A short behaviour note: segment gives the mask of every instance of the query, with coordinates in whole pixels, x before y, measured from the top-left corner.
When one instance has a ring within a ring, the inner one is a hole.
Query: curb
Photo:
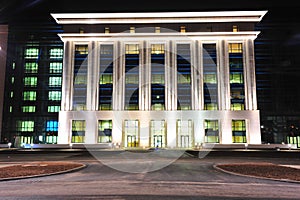
[[[22,179],[35,178],[48,176],[55,175],[64,174],[66,173],[78,171],[82,169],[87,167],[87,165],[82,163],[79,163],[83,165],[75,168],[62,171],[55,172],[51,173],[43,174],[34,175],[26,176],[14,177],[4,178],[0,178],[0,182],[4,181],[17,180]]]
[[[230,174],[238,176],[242,176],[252,178],[254,178],[268,180],[279,181],[283,182],[296,183],[300,184],[300,181],[293,180],[287,179],[279,179],[266,177],[260,176],[249,175],[243,174],[238,173],[222,169],[223,168],[218,167],[218,165],[216,164],[212,166],[214,167],[213,168],[219,171]]]

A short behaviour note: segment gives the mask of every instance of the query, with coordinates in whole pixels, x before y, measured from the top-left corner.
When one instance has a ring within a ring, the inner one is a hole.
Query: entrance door
[[[154,146],[158,148],[162,148],[163,143],[163,139],[162,135],[154,135],[153,138],[153,142]]]
[[[181,147],[184,148],[188,148],[190,143],[190,139],[188,135],[181,135]]]
[[[136,136],[134,135],[127,135],[127,147],[137,147],[138,142]]]

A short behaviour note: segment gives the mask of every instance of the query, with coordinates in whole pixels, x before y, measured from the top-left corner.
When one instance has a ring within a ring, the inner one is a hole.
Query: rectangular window
[[[37,77],[24,77],[23,82],[24,82],[24,86],[27,87],[36,87],[37,85]]]
[[[27,113],[31,112],[35,112],[36,110],[36,106],[22,106],[22,112]]]
[[[61,99],[61,91],[49,91],[48,94],[48,100],[53,101],[60,101]]]
[[[71,142],[74,143],[84,143],[85,135],[86,124],[85,120],[73,120],[72,123],[72,137]]]
[[[62,59],[63,57],[63,49],[61,48],[54,48],[50,49],[50,59],[57,58]]]
[[[151,44],[151,54],[164,54],[165,52],[165,48],[164,44]]]
[[[38,63],[34,62],[26,62],[25,65],[25,73],[38,73]]]
[[[205,120],[205,126],[204,124],[205,130],[205,142],[210,143],[219,143],[219,121],[217,120]]]
[[[167,147],[166,146],[167,141],[166,134],[166,125],[165,120],[151,120],[150,123],[150,147],[161,148]]]
[[[187,110],[191,109],[191,59],[190,44],[177,44],[177,96],[177,110]]]
[[[230,43],[228,49],[229,47],[229,53],[243,53],[242,44],[243,43]]]
[[[217,57],[216,44],[203,44],[203,85],[204,105],[204,110],[218,110],[218,78],[217,61]]]
[[[98,123],[98,143],[111,143],[112,141],[112,120],[99,120]]]
[[[16,131],[23,132],[33,132],[34,130],[34,121],[17,121],[16,125],[17,125],[16,129],[18,130]]]
[[[50,65],[49,69],[49,73],[62,73],[62,63],[58,62],[51,62]]]
[[[177,120],[177,147],[184,148],[189,148],[193,147],[193,121],[191,120]]]
[[[49,77],[49,87],[60,87],[62,84],[62,78],[60,77]]]
[[[137,120],[125,120],[124,123],[124,146],[127,147],[138,147],[139,145],[139,121]]]
[[[25,58],[28,59],[34,59],[38,58],[39,53],[39,49],[37,48],[26,48],[25,53]]]
[[[49,132],[58,131],[58,121],[47,121],[46,126],[46,131]]]
[[[23,94],[23,100],[26,101],[36,101],[36,91],[24,91]]]
[[[60,106],[48,106],[48,112],[59,112],[60,110]]]
[[[139,44],[126,44],[125,49],[125,54],[139,54]]]
[[[233,143],[245,143],[247,142],[246,137],[246,121],[244,120],[232,120],[232,139]]]

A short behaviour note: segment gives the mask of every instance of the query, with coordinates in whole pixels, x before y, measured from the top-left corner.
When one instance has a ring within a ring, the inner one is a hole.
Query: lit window
[[[135,33],[135,27],[130,27],[130,33]]]
[[[9,111],[10,113],[13,112],[13,107],[11,106],[9,106]]]
[[[62,63],[58,62],[54,62],[50,63],[50,71],[48,72],[53,73],[62,73]]]
[[[161,31],[160,27],[155,27],[155,33],[160,33]]]
[[[229,53],[242,53],[243,51],[242,47],[242,43],[230,43],[229,46]]]
[[[232,137],[233,143],[245,143],[246,141],[246,124],[245,120],[232,120]]]
[[[204,106],[204,110],[217,110],[218,108],[218,107],[217,103],[205,103]]]
[[[238,26],[237,25],[233,25],[232,30],[234,32],[238,32],[239,30],[238,31]]]
[[[60,106],[48,106],[48,112],[59,112],[60,110]]]
[[[29,87],[33,87],[37,86],[37,77],[24,77],[24,81],[23,79],[24,83],[24,86]]]
[[[112,120],[99,120],[98,123],[98,143],[108,143],[112,141]]]
[[[241,73],[235,72],[237,73],[230,73],[230,84],[236,83],[237,84],[242,84],[244,83],[243,74]]]
[[[49,91],[48,95],[48,99],[51,101],[57,101],[61,100],[61,92],[59,91]]]
[[[17,131],[24,132],[33,132],[34,130],[34,121],[17,121]]]
[[[39,49],[37,48],[27,48],[25,51],[25,58],[28,59],[33,59],[38,58],[39,53]]]
[[[83,143],[84,141],[86,125],[86,122],[83,120],[73,120],[72,123],[72,138],[71,142],[74,143]]]
[[[211,73],[213,74],[204,74],[203,77],[204,75],[203,79],[204,83],[215,84],[217,83],[217,78],[215,73]]]
[[[49,87],[60,87],[62,83],[62,78],[60,77],[49,77]]]
[[[54,131],[58,131],[58,122],[56,121],[47,121],[46,128],[46,130],[47,132],[52,131],[50,132]]]
[[[10,97],[13,98],[14,96],[14,92],[12,90],[10,93]]]
[[[244,110],[244,103],[232,103],[231,106],[231,110],[236,111],[240,110]]]
[[[139,54],[139,45],[137,44],[126,44],[125,49],[125,53],[128,54]]]
[[[34,62],[29,62],[25,63],[25,73],[38,73],[38,63]]]
[[[63,58],[63,49],[59,48],[52,48],[54,49],[50,49],[50,56],[51,60],[53,58]]]
[[[165,50],[164,44],[152,44],[151,47],[151,54],[164,54]]]
[[[29,112],[35,112],[36,111],[36,107],[34,106],[22,106],[22,112],[28,113]]]
[[[23,100],[26,101],[35,101],[36,99],[36,91],[24,91],[23,94]]]
[[[78,54],[88,54],[88,45],[76,45],[75,48],[75,53]]]
[[[218,143],[219,141],[219,124],[218,120],[205,120],[205,142],[212,143]]]
[[[186,31],[186,27],[184,26],[180,26],[180,31],[181,33],[185,33]]]
[[[111,33],[110,32],[110,31],[109,27],[105,27],[105,34]]]
[[[15,78],[13,77],[11,77],[11,83],[14,84]]]
[[[15,69],[16,64],[17,63],[13,62],[12,67],[12,69]]]

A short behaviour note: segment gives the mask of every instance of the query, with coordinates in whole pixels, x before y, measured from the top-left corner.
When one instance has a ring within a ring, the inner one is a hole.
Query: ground
[[[298,168],[288,166],[278,165],[270,163],[239,163],[237,164],[224,164],[216,165],[215,167],[226,172],[243,175],[252,176],[263,178],[268,178],[275,179],[296,181],[300,181],[300,169]],[[21,177],[36,176],[54,174],[62,172],[70,171],[84,167],[84,165],[80,163],[70,162],[52,162],[32,162],[24,164],[20,164],[5,166],[0,168],[0,180],[3,179],[16,178]]]

